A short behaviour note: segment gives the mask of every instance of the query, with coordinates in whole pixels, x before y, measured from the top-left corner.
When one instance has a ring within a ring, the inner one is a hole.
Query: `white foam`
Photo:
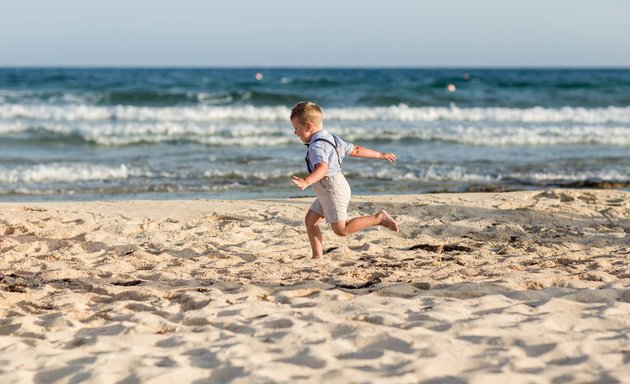
[[[245,124],[206,124],[167,122],[99,122],[78,124],[74,123],[32,123],[0,121],[0,134],[19,133],[30,129],[38,131],[64,135],[79,135],[87,141],[106,146],[115,146],[142,143],[156,143],[172,141],[186,141],[219,146],[227,145],[236,146],[274,146],[300,142],[286,126],[276,126]]]
[[[282,124],[258,123],[207,124],[170,122],[120,122],[64,123],[60,122],[31,124],[23,122],[8,121],[0,121],[0,134],[23,132],[29,129],[35,129],[63,135],[79,135],[87,141],[106,146],[116,146],[140,143],[156,143],[172,141],[185,141],[218,146],[272,146],[287,145],[299,143],[292,130]],[[388,125],[381,127],[371,127],[332,125],[330,130],[351,142],[381,141],[386,140],[403,142],[408,140],[453,142],[477,146],[524,146],[598,144],[617,146],[630,146],[630,126],[571,125],[567,126],[490,126],[439,124],[420,127],[392,127]]]
[[[511,177],[528,180],[539,181],[561,181],[566,182],[577,181],[596,180],[609,181],[630,180],[630,173],[611,170],[603,170],[601,171],[587,171],[570,173],[548,172],[519,173],[511,175]]]
[[[117,145],[126,145],[145,142],[150,143],[156,143],[180,140],[215,146],[274,146],[291,143],[298,140],[296,138],[289,136],[288,130],[282,127],[247,125],[242,124],[226,125],[219,125],[215,124],[205,125],[190,123],[185,124],[164,122],[156,123],[132,123],[112,124],[82,125],[75,127],[74,132],[79,134],[87,140],[102,145],[110,146]],[[57,125],[56,129],[63,130],[64,126]]]
[[[30,128],[29,124],[20,122],[0,122],[0,134],[17,133],[26,131]]]
[[[584,126],[532,126],[528,127],[520,126],[489,127],[477,126],[463,126],[459,125],[446,128],[432,129],[422,132],[424,140],[434,140],[447,141],[480,146],[530,146],[567,144],[571,145],[584,144],[600,144],[622,146],[630,146],[630,127]]]
[[[570,122],[590,124],[621,123],[630,123],[630,107],[585,108],[581,107],[547,108],[540,107],[528,108],[460,108],[455,106],[447,107],[411,107],[401,105],[386,107],[326,108],[324,112],[326,122],[343,121],[362,121],[427,122],[445,121],[474,122],[551,123]],[[205,122],[230,121],[237,120],[254,122],[269,121],[277,121],[288,122],[289,109],[283,106],[269,107],[239,106],[195,106],[161,107],[66,105],[64,106],[46,105],[4,104],[0,106],[0,119],[30,119],[50,121],[88,121],[105,120],[128,121],[172,121]]]
[[[239,178],[246,179],[250,179],[254,178],[263,180],[279,178],[288,178],[295,173],[285,170],[278,170],[280,169],[261,171],[263,170],[255,170],[251,171],[245,170],[238,170],[233,170],[228,171],[224,170],[208,170],[204,173],[204,177],[211,178],[222,178],[230,176],[235,176]]]
[[[404,105],[394,107],[372,108],[366,110],[362,108],[353,108],[342,110],[333,110],[326,114],[334,119],[338,113],[338,119],[367,120],[418,121],[429,121],[512,122],[540,123],[545,122],[573,122],[597,124],[608,122],[615,122],[626,123],[630,122],[630,108],[609,107],[605,108],[582,108],[578,107],[550,108],[537,107],[520,109],[516,108],[500,108],[496,107],[484,108],[434,107],[411,108]]]
[[[228,94],[220,93],[216,93],[200,92],[195,94],[189,94],[188,97],[194,96],[198,102],[202,104],[213,105],[228,104],[234,101],[232,95]]]
[[[574,144],[602,144],[620,146],[630,146],[630,126],[571,125],[567,126],[492,126],[461,125],[445,124],[447,125],[433,125],[421,127],[403,127],[395,128],[385,127],[379,128],[347,127],[338,126],[328,127],[332,131],[351,141],[362,141],[383,140],[400,141],[411,140],[452,142],[480,146],[543,145]]]
[[[384,180],[403,181],[441,182],[450,181],[481,182],[490,182],[499,180],[502,177],[468,172],[461,166],[438,166],[428,165],[430,166],[413,169],[408,169],[399,168],[395,169],[389,168],[385,168],[374,171],[362,171],[358,172],[359,177],[369,179],[375,178]]]
[[[0,183],[33,183],[56,182],[69,182],[99,180],[127,179],[133,172],[124,164],[117,166],[105,166],[83,163],[53,163],[51,164],[40,164],[29,166],[23,166],[12,169],[8,169],[0,168]]]
[[[565,182],[595,180],[609,181],[630,180],[630,173],[616,170],[586,171],[579,171],[570,173],[556,172],[522,172],[498,174],[487,174],[472,172],[461,166],[441,166],[430,165],[414,168],[407,167],[385,168],[377,170],[359,171],[349,176],[365,179],[376,179],[407,182],[413,181],[426,182],[455,182],[478,183],[489,183],[512,179],[543,182],[550,181],[561,181]]]

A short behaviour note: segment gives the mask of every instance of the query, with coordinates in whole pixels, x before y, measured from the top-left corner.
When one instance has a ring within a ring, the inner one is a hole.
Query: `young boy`
[[[309,175],[304,178],[293,176],[291,181],[302,190],[312,186],[317,198],[310,208],[305,218],[305,223],[312,250],[313,259],[317,259],[323,257],[322,234],[317,224],[324,218],[337,236],[345,236],[372,226],[381,225],[393,231],[398,231],[398,226],[395,221],[385,210],[381,210],[373,215],[369,216],[358,217],[348,220],[347,210],[351,195],[350,187],[341,170],[341,162],[345,156],[386,160],[393,163],[398,159],[394,153],[383,153],[348,143],[333,135],[323,128],[323,115],[319,106],[312,102],[301,102],[292,107],[290,119],[295,134],[308,146],[306,160]]]

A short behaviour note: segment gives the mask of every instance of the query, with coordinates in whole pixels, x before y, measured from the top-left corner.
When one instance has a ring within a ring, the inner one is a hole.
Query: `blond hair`
[[[315,103],[308,101],[304,102],[301,102],[295,105],[291,110],[290,120],[296,119],[301,124],[305,125],[309,122],[316,126],[321,125],[323,120],[323,114],[321,108]]]

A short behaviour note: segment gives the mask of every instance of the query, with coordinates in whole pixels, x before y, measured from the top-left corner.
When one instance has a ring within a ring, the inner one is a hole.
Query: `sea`
[[[290,108],[299,101],[311,100],[323,107],[325,128],[355,144],[399,155],[395,164],[382,161],[347,157],[343,168],[355,195],[534,190],[553,188],[630,188],[630,69],[611,69],[339,68],[0,68],[0,202],[134,199],[246,199],[312,196],[312,191],[301,191],[290,182],[291,175],[305,175],[305,147],[294,134],[289,119]]]

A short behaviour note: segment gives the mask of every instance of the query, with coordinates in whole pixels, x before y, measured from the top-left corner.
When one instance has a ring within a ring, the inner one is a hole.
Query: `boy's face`
[[[312,135],[312,125],[309,121],[305,124],[300,123],[297,119],[291,119],[291,123],[294,128],[294,134],[300,138],[303,143],[308,143]]]

